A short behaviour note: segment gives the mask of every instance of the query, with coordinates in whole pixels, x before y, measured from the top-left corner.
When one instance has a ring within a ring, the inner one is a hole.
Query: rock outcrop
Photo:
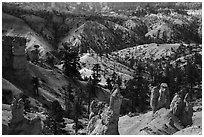
[[[11,104],[15,95],[15,97],[19,97],[24,93],[20,90],[7,80],[3,78],[2,79],[2,104]]]
[[[111,94],[110,99],[109,106],[100,102],[93,101],[91,107],[90,121],[87,128],[87,134],[90,135],[119,135],[118,126],[119,117],[120,113],[120,108],[122,101],[122,97],[119,89],[117,89]],[[101,108],[102,107],[104,108]]]
[[[23,93],[21,90],[20,90],[15,86],[7,80],[3,78],[2,79],[2,90],[4,90],[11,91],[13,96],[17,96]]]
[[[166,83],[162,83],[160,86],[160,88],[156,87],[153,88],[151,92],[150,105],[153,111],[154,112],[160,109],[161,108],[166,107],[164,108],[169,108],[170,102],[169,94],[168,85]]]
[[[26,39],[22,37],[15,37],[7,36],[3,36],[2,41],[2,49],[3,53],[2,58],[2,66],[3,72],[4,72],[2,76],[9,81],[15,85],[16,85],[21,88],[29,90],[32,90],[32,86],[29,85],[33,84],[31,82],[31,78],[32,78],[28,70],[26,57],[25,55]]]
[[[160,135],[158,134],[165,135],[170,135],[175,133],[183,129],[187,126],[192,124],[193,109],[191,103],[190,105],[190,101],[189,94],[186,94],[185,97],[181,97],[183,96],[179,94],[176,94],[172,101],[170,107],[170,111],[169,109],[161,108],[160,110],[156,111],[156,113],[152,115],[152,118],[148,124],[142,129],[141,130],[140,134],[153,134]]]
[[[174,135],[202,135],[202,127],[200,126],[190,126],[192,127],[188,127],[181,130],[175,133]]]
[[[184,128],[179,122],[178,118],[172,114],[172,112],[170,110],[163,108],[159,110],[151,117],[150,116],[150,121],[148,123],[144,128],[140,129],[140,133],[138,134],[145,135],[169,135],[173,134],[178,131]]]
[[[150,112],[147,113],[134,118],[130,118],[130,121],[126,120],[125,121],[125,117],[120,118],[120,125],[119,130],[120,128],[120,134],[127,135],[170,135],[174,134],[178,132],[182,133],[181,130],[185,132],[184,128],[192,124],[193,110],[192,106],[190,102],[189,94],[187,92],[186,96],[185,94],[176,94],[171,103],[170,108],[171,109],[162,108],[158,110],[154,113]],[[126,124],[127,128],[123,129],[120,127],[125,126]],[[131,125],[132,121],[135,123]],[[200,129],[197,130],[200,131]]]
[[[150,112],[133,117],[123,116],[125,117],[120,117],[119,126],[119,131],[121,135],[171,135],[184,128],[179,122],[178,118],[174,116],[170,110],[165,108],[161,108],[161,109],[157,111],[153,114]]]
[[[24,113],[24,107],[23,100],[21,99],[14,99],[12,106],[11,104],[12,115],[12,119],[10,121],[8,128],[8,133],[6,134],[13,135],[40,135],[42,131],[41,119],[39,117],[35,117],[31,119],[31,118],[26,117],[26,115]]]
[[[188,93],[184,96],[186,97],[182,97],[182,95],[178,94],[176,94],[171,103],[170,108],[171,112],[179,119],[183,126],[185,126],[185,127],[192,124],[193,108],[190,102],[190,98]]]
[[[89,120],[91,120],[91,118],[99,114],[99,116],[101,112],[105,106],[105,103],[104,103],[100,101],[93,100],[91,103],[90,108]]]

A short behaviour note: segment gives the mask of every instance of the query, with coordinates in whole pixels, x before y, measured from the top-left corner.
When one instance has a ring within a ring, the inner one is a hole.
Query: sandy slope
[[[26,45],[27,47],[25,48],[33,48],[33,45],[37,44],[41,46],[40,49],[42,51],[49,51],[53,50],[52,44],[51,46],[48,42],[47,42],[38,34],[33,30],[22,20],[18,18],[8,14],[4,13],[2,13],[2,25],[3,35],[14,36],[18,36],[27,38],[28,41]]]
[[[133,78],[134,73],[133,73],[134,71],[126,66],[115,61],[112,55],[107,55],[109,56],[107,59],[107,57],[103,55],[102,57],[97,56],[95,53],[91,54],[87,53],[80,57],[80,61],[83,65],[82,64],[82,69],[80,71],[83,77],[84,76],[89,77],[91,75],[92,71],[91,69],[93,68],[94,64],[99,63],[101,67],[101,80],[100,84],[105,85],[106,83],[106,79],[112,75],[114,70],[123,80],[128,80],[132,78]]]
[[[161,115],[158,119],[158,121],[152,120],[152,112],[150,111],[144,114],[140,114],[139,116],[130,117],[126,115],[122,117],[120,117],[119,122],[119,131],[121,135],[144,135],[151,134],[151,132],[149,133],[144,131],[143,129],[146,127],[153,127],[153,134],[155,130],[157,132],[158,132],[157,134],[162,134],[162,132],[159,132],[157,131],[162,131],[163,129],[162,123],[166,123],[166,118],[164,119],[159,119],[163,116]],[[197,110],[198,106],[196,106],[194,106],[193,123],[192,125],[188,127],[175,132],[173,128],[166,131],[170,132],[174,133],[176,135],[198,135],[202,134],[202,110],[198,109]],[[203,107],[201,106],[199,106],[199,107]],[[159,129],[161,130],[156,130]]]

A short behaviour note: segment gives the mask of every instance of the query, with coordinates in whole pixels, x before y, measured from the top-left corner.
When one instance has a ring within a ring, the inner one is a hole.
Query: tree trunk
[[[132,110],[130,111],[134,112],[134,101],[135,103],[133,96],[131,96],[131,101],[132,99],[131,104],[131,108]]]
[[[189,93],[191,101],[193,98],[193,84],[194,83],[190,82],[190,89]]]
[[[91,98],[91,94],[89,90],[88,95],[88,115],[90,114],[90,110]]]
[[[78,115],[76,113],[75,120],[75,133],[77,136],[78,128]]]
[[[75,134],[77,134],[78,130],[78,115],[79,111],[78,113],[79,107],[78,109],[79,105],[79,100],[78,93],[75,98],[74,107],[75,117],[74,122],[75,120]]]
[[[54,131],[54,135],[57,135],[57,125],[55,124],[57,124],[55,120],[54,121],[54,126],[53,124]]]

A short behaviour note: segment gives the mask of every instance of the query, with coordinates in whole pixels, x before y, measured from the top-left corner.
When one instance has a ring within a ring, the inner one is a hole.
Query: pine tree
[[[106,81],[107,83],[107,88],[110,90],[112,90],[113,86],[112,87],[111,79],[108,77]]]
[[[118,76],[116,81],[116,85],[117,83],[119,87],[122,85],[122,78],[119,76]]]
[[[64,93],[64,98],[65,106],[65,110],[68,116],[72,110],[72,107],[71,102],[75,101],[73,99],[73,95],[70,93],[74,92],[72,90],[71,84],[69,82],[68,86],[66,86]]]
[[[74,104],[74,109],[73,107],[74,111],[74,115],[75,114],[74,116],[75,128],[75,134],[78,134],[79,125],[79,121],[78,120],[82,114],[82,89],[79,89],[79,91],[75,91]]]
[[[30,100],[29,102],[29,97],[23,94],[22,98],[24,103],[24,108],[25,112],[30,112],[31,111],[30,107],[31,109]]]
[[[114,71],[112,75],[112,78],[111,79],[114,86],[116,83],[117,77],[117,73]]]
[[[90,110],[91,98],[93,95],[92,95],[94,91],[94,88],[93,81],[90,75],[88,82],[87,86],[88,85],[89,92],[88,93],[88,116],[90,114]]]
[[[78,95],[75,96],[74,105],[74,111],[75,117],[74,115],[75,127],[75,134],[77,134],[78,130],[78,122],[80,107],[79,103],[79,99]],[[79,110],[79,111],[78,112],[78,110]]]
[[[90,105],[92,98],[93,97],[97,96],[95,95],[95,91],[96,87],[101,80],[101,73],[100,75],[101,71],[101,67],[98,63],[94,65],[92,69],[93,73],[92,74],[92,78],[90,75],[88,82],[88,90],[89,88],[88,97],[88,114],[89,116]]]
[[[80,66],[78,52],[75,51],[70,48],[65,51],[67,52],[64,52],[63,59],[64,64],[63,65],[63,71],[65,75],[73,78],[78,78],[82,77],[80,75],[80,71],[79,73]]]
[[[131,112],[135,112],[136,111],[136,107],[138,103],[138,92],[135,85],[136,85],[136,80],[134,79],[129,80],[126,84],[126,91],[127,91],[125,95],[123,96],[131,100]]]
[[[195,63],[193,61],[188,59],[187,62],[187,64],[185,68],[185,80],[184,80],[188,88],[189,93],[192,100],[193,89],[193,86],[195,86],[197,81],[199,81],[198,78],[199,80],[199,76]]]
[[[101,77],[100,71],[101,73],[101,67],[98,63],[94,65],[92,69],[93,73],[92,75],[93,77],[93,85],[97,85],[101,80],[100,76]]]
[[[136,84],[135,84],[137,92],[138,96],[137,94],[138,102],[138,106],[142,112],[143,111],[146,109],[146,108],[148,104],[146,100],[147,100],[148,96],[148,82],[143,76],[145,70],[141,63],[138,63],[138,66],[135,72],[135,74],[134,79]]]
[[[52,106],[53,108],[52,112],[49,113],[47,118],[46,119],[44,123],[45,123],[44,127],[45,127],[47,131],[45,132],[48,132],[44,134],[50,134],[59,135],[68,134],[66,130],[62,129],[66,127],[65,122],[64,124],[63,114],[64,112],[62,108],[61,107],[61,106],[58,101],[54,101],[52,104],[54,105]]]

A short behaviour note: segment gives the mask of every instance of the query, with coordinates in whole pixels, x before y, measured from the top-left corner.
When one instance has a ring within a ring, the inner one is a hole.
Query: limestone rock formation
[[[185,127],[192,124],[193,109],[191,104],[190,102],[190,98],[188,93],[184,96],[186,97],[182,97],[182,95],[178,94],[176,94],[171,103],[170,108],[170,109],[175,116],[178,117],[183,126],[185,126]]]
[[[188,127],[181,130],[175,133],[174,135],[202,135],[202,126],[190,126],[192,127]]]
[[[182,107],[183,107],[184,103],[181,96],[178,94],[176,94],[173,99],[170,105],[170,109],[174,115],[178,117],[180,115]]]
[[[3,36],[2,40],[3,56],[2,55],[3,64],[2,62],[3,77],[15,85],[24,89],[31,90],[32,90],[31,83],[31,76],[28,70],[28,66],[25,54],[26,40],[25,38],[21,37]]]
[[[144,114],[142,114],[138,116],[132,117],[126,116],[120,117],[119,126],[119,131],[121,135],[171,135],[183,129],[184,128],[176,116],[174,116],[170,110],[165,108],[161,108],[161,109],[152,114],[152,112],[148,112]]]
[[[172,112],[167,109],[163,108],[159,110],[151,117],[149,122],[148,123],[144,128],[140,129],[141,132],[139,133],[142,135],[146,134],[151,135],[169,135],[173,134],[178,131],[184,128],[179,122],[178,118],[173,115]]]
[[[12,114],[12,119],[10,121],[8,129],[8,134],[15,135],[40,135],[42,131],[42,127],[40,118],[39,117],[35,117],[31,119],[25,116],[24,113],[24,105],[22,99],[14,99],[12,106],[11,104]]]
[[[120,108],[122,101],[122,97],[119,89],[117,89],[111,94],[110,99],[109,106],[105,105],[102,103],[101,102],[97,103],[95,101],[92,103],[91,110],[90,121],[87,128],[87,134],[90,135],[119,135],[118,126],[119,117],[120,113]],[[102,108],[100,107],[105,106]],[[95,106],[96,108],[96,109],[94,108]]]
[[[181,94],[176,94],[172,101],[169,109],[162,108],[157,111],[154,113],[153,114],[148,123],[144,128],[140,129],[140,134],[146,134],[165,135],[170,135],[175,133],[183,129],[187,126],[192,124],[192,120],[193,112],[192,106],[190,103],[189,94],[186,94],[183,98]]]
[[[12,97],[9,99],[13,99],[13,96],[20,96],[22,95],[22,91],[20,90],[15,86],[7,80],[3,78],[2,79],[2,92],[3,94],[5,90],[7,92],[11,91],[12,95]]]
[[[105,107],[105,103],[98,101],[94,100],[91,102],[90,109],[90,113],[89,118],[91,121],[91,118],[101,113],[101,110]]]
[[[168,85],[166,83],[162,83],[160,86],[160,88],[156,87],[153,88],[151,92],[150,105],[153,111],[154,112],[164,107],[165,108],[169,108],[170,102],[169,94]]]
[[[192,124],[193,110],[192,105],[190,102],[190,98],[188,92],[186,95],[182,93],[177,93],[174,97],[171,103],[170,108],[171,109],[162,108],[158,110],[154,113],[149,112],[143,115],[136,117],[137,121],[133,120],[128,122],[129,121],[124,121],[122,117],[120,123],[120,129],[121,129],[121,125],[127,125],[127,127],[125,130],[120,130],[120,134],[126,135],[128,134],[133,135],[137,134],[142,135],[171,135],[177,132],[182,130],[186,127]],[[134,126],[128,124],[134,121],[135,122]],[[201,129],[197,130],[200,131],[200,130]]]

